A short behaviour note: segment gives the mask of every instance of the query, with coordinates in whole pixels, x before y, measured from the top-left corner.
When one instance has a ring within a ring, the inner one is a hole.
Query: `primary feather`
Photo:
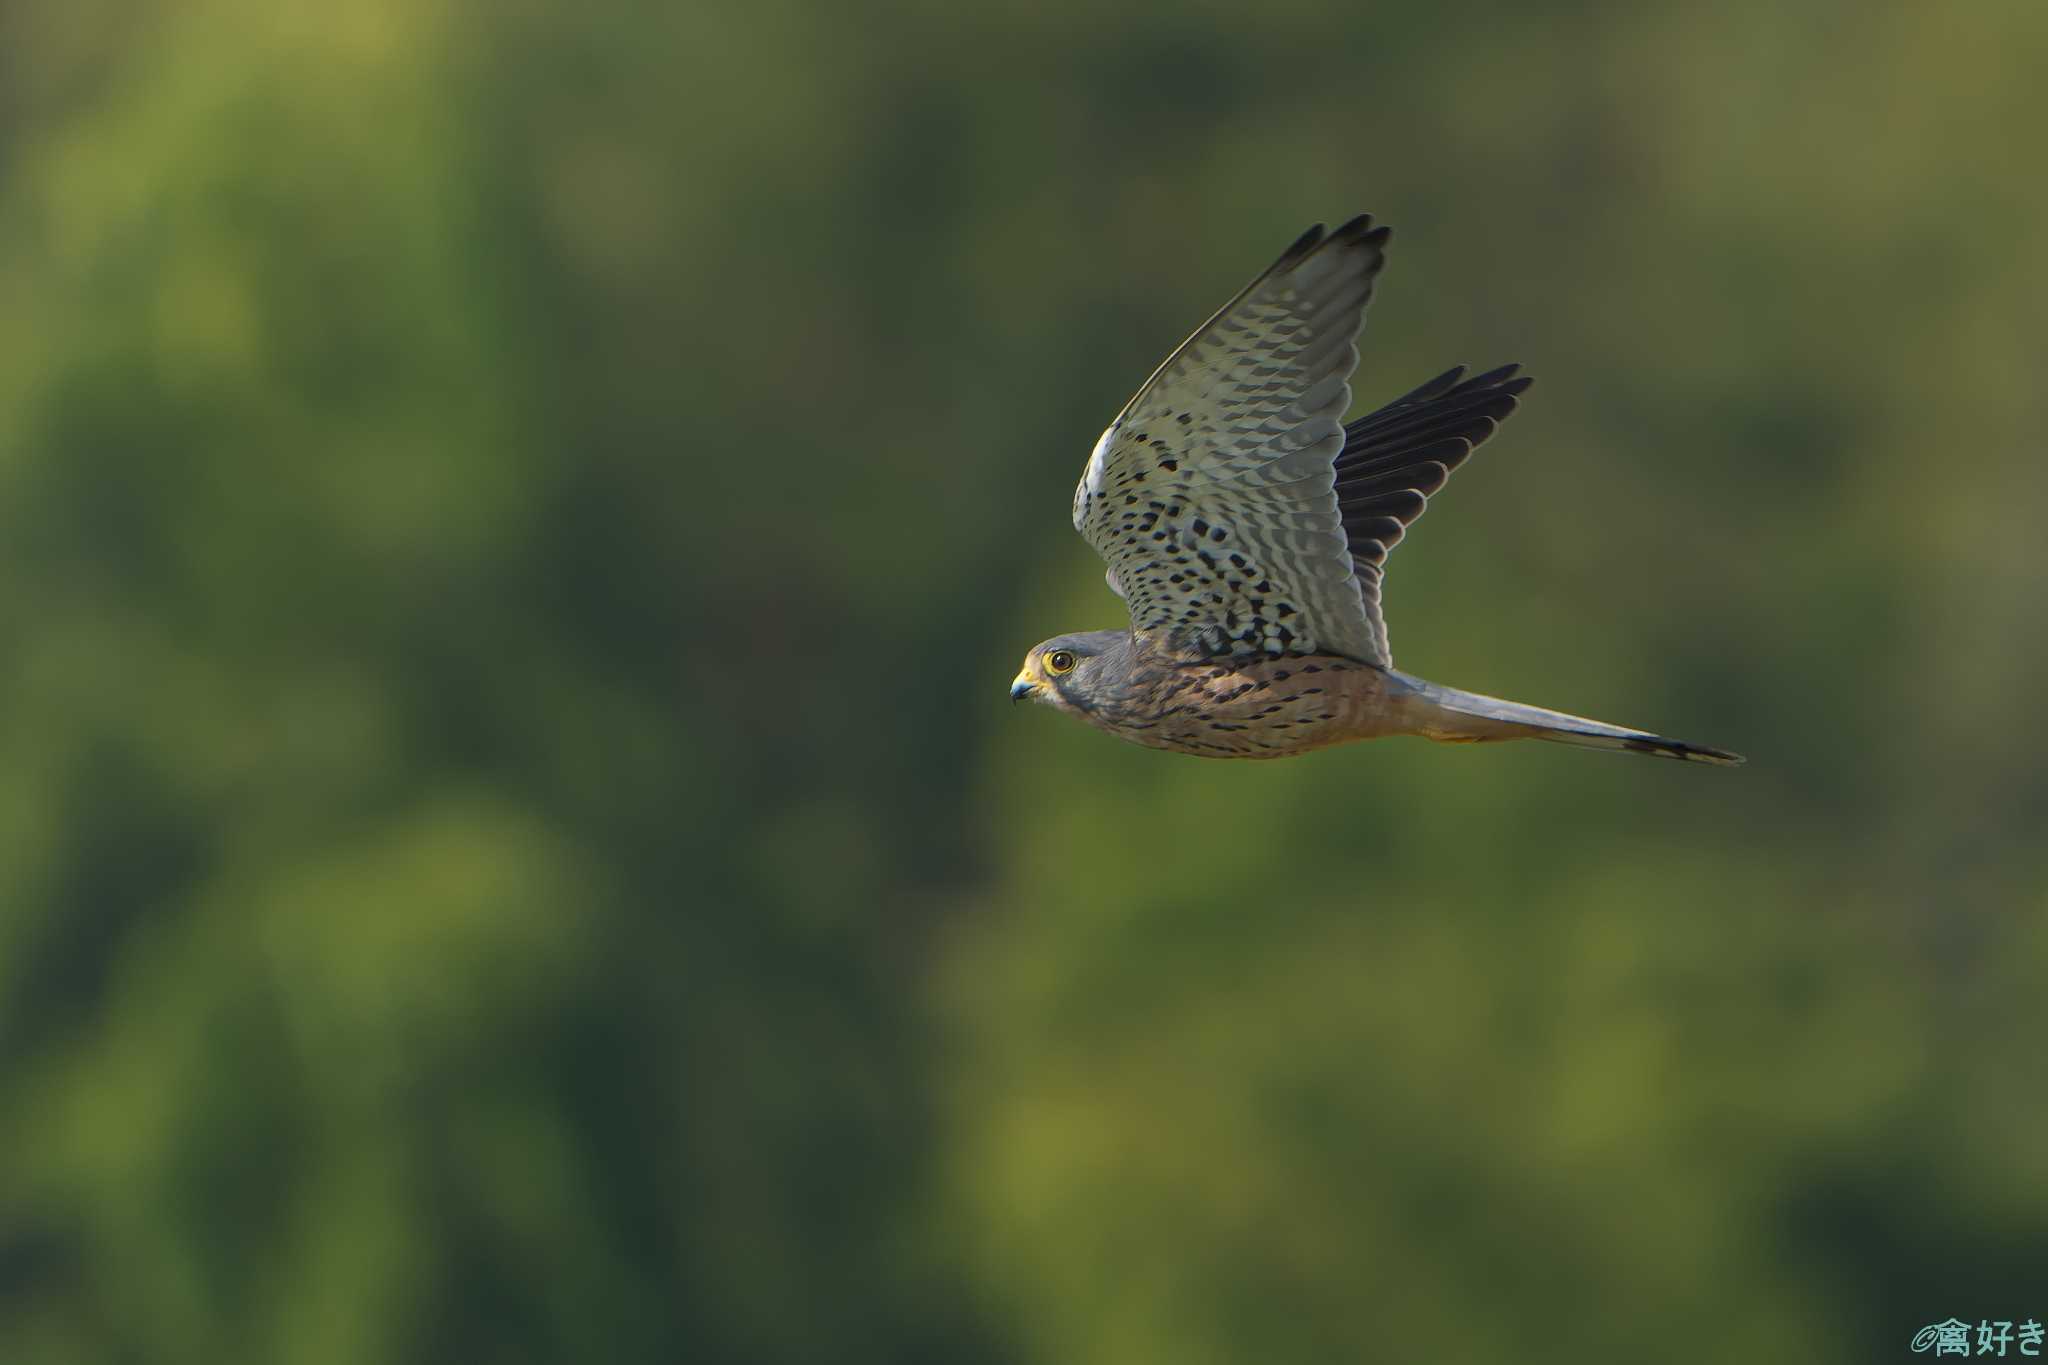
[[[1332,652],[1370,660],[1378,649],[1353,564],[1335,488],[1335,460],[1345,441],[1341,418],[1350,404],[1357,336],[1390,233],[1362,215],[1326,235],[1319,226],[1305,235],[1171,354],[1098,440],[1076,492],[1073,522],[1108,563],[1110,584],[1126,599],[1136,631],[1164,630],[1206,655],[1239,655]]]

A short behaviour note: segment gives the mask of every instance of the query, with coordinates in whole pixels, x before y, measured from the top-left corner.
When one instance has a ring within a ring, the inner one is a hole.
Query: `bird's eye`
[[[1072,671],[1076,664],[1075,654],[1065,650],[1056,650],[1045,656],[1045,667],[1048,672],[1055,675],[1061,675]]]

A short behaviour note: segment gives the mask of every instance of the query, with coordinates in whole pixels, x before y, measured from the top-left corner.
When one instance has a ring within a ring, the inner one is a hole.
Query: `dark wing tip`
[[[1329,252],[1341,257],[1340,269],[1327,276],[1325,283],[1341,279],[1362,277],[1369,286],[1365,299],[1370,300],[1370,286],[1385,264],[1384,248],[1392,233],[1384,226],[1374,227],[1371,215],[1361,214],[1341,224],[1336,230],[1325,233],[1323,225],[1317,224],[1301,235],[1245,292],[1249,294],[1269,280],[1289,275],[1310,260]],[[1235,301],[1218,312],[1218,317],[1235,305]]]
[[[1350,425],[1365,430],[1386,425],[1413,416],[1416,410],[1449,399],[1440,410],[1486,408],[1503,400],[1511,400],[1533,385],[1533,376],[1519,375],[1519,364],[1510,364],[1467,378],[1465,365],[1454,366],[1388,403],[1368,416]],[[1505,411],[1514,410],[1511,401]]]
[[[1390,408],[1424,402],[1441,396],[1457,386],[1465,371],[1464,365],[1456,365],[1386,405]]]
[[[1383,225],[1376,226],[1370,214],[1359,214],[1343,223],[1319,243],[1313,245],[1313,251],[1318,252],[1326,249],[1339,250],[1349,247],[1367,249],[1379,256],[1392,236],[1390,227]]]
[[[1344,222],[1331,234],[1332,238],[1356,239],[1383,242],[1391,237],[1391,227],[1383,224],[1377,225],[1371,213],[1359,213]]]
[[[1321,222],[1312,225],[1297,238],[1281,255],[1279,264],[1284,267],[1307,257],[1323,242],[1325,235],[1325,227]]]

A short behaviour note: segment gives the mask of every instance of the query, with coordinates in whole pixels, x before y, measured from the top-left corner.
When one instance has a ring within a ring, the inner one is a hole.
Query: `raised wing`
[[[1340,420],[1352,400],[1348,380],[1359,359],[1354,345],[1390,233],[1362,215],[1329,233],[1315,227],[1185,341],[1149,379],[1099,439],[1075,494],[1074,525],[1108,563],[1108,581],[1129,604],[1134,630],[1170,630],[1177,645],[1214,655],[1329,652],[1384,663],[1384,632],[1362,594],[1335,487],[1334,462],[1346,439]]]
[[[1371,661],[1387,666],[1392,662],[1379,598],[1385,558],[1451,474],[1517,408],[1518,396],[1534,382],[1511,364],[1465,380],[1463,366],[1452,369],[1345,428],[1345,443],[1335,462],[1335,490],[1374,645]]]

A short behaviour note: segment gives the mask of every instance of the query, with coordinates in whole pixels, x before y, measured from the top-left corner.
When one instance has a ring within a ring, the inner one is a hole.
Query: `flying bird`
[[[1447,743],[1532,739],[1722,765],[1742,763],[1739,755],[1646,732],[1445,687],[1393,669],[1380,599],[1385,560],[1448,477],[1511,413],[1532,381],[1512,365],[1467,378],[1459,366],[1346,426],[1358,336],[1391,233],[1364,214],[1329,232],[1316,225],[1181,344],[1141,387],[1095,444],[1073,498],[1073,525],[1107,562],[1107,584],[1129,606],[1130,628],[1059,635],[1032,648],[1009,690],[1013,701],[1031,698],[1136,744],[1212,758],[1281,758],[1355,740],[1412,734]]]

